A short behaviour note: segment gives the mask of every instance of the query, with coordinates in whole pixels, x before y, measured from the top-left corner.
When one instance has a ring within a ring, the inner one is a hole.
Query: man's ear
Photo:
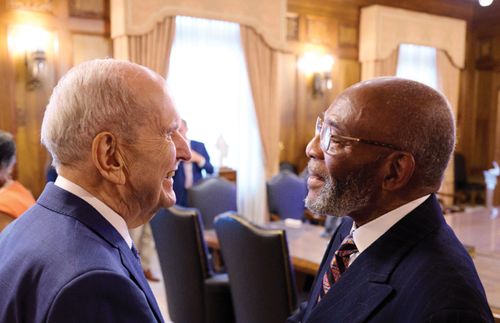
[[[116,138],[111,132],[101,132],[94,137],[92,145],[92,159],[95,166],[98,170],[102,177],[111,182],[117,184],[125,184],[126,177],[125,174],[125,164],[118,147],[118,143]]]
[[[386,174],[384,178],[382,186],[384,190],[392,191],[400,189],[407,185],[409,181],[414,173],[415,167],[415,161],[413,155],[409,153],[405,152],[395,152],[387,157],[388,163],[386,169]]]

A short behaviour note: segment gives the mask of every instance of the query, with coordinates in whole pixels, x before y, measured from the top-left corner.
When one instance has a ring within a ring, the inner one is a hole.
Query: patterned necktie
[[[349,260],[350,256],[358,251],[358,250],[355,244],[351,233],[344,239],[340,246],[338,250],[336,250],[332,261],[330,266],[330,270],[328,270],[323,277],[322,283],[322,287],[319,294],[318,298],[318,302],[324,297],[330,288],[340,277],[345,271],[349,265]]]

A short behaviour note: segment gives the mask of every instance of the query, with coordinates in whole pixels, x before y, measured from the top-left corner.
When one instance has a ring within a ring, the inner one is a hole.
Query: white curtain
[[[401,44],[399,48],[399,56],[398,61],[397,76],[418,81],[430,86],[444,94],[450,102],[455,116],[457,115],[457,108],[459,88],[459,70],[453,66],[446,56],[444,52],[440,51],[438,52],[436,48],[409,44]],[[453,201],[452,195],[454,191],[454,165],[452,159],[446,169],[443,182],[439,191],[442,195],[441,198],[446,205],[452,205]]]
[[[251,91],[241,43],[239,24],[234,23],[187,17],[177,17],[175,39],[172,48],[169,72],[167,82],[181,117],[188,121],[188,138],[204,142],[215,167],[227,166],[237,169],[238,212],[254,222],[263,224],[266,212],[264,159]],[[222,139],[227,145],[227,157],[223,156],[218,148]]]
[[[399,77],[414,80],[425,84],[438,90],[437,68],[436,63],[436,49],[432,47],[409,44],[401,44],[399,47],[399,51],[398,64],[396,74]]]

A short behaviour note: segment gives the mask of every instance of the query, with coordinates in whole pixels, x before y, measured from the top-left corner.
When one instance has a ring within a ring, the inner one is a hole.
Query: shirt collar
[[[125,241],[130,249],[132,245],[132,240],[129,233],[127,225],[125,221],[121,216],[100,200],[84,189],[80,186],[67,179],[60,175],[59,175],[56,180],[54,184],[59,187],[77,196],[89,204],[93,207],[115,228]]]
[[[414,200],[388,212],[377,218],[357,228],[354,222],[351,231],[353,235],[353,239],[360,254],[361,253],[399,221],[425,201],[430,195],[430,194]]]

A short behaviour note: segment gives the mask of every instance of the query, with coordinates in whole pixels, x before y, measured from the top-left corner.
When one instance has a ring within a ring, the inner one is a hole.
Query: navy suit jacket
[[[143,273],[139,262],[124,240],[111,224],[91,206],[78,197],[49,182],[35,205],[0,233],[0,322],[159,322],[163,322],[160,311]]]
[[[192,140],[190,142],[190,148],[195,151],[201,155],[205,158],[205,165],[201,168],[195,163],[191,164],[193,168],[193,185],[202,179],[202,170],[204,169],[206,173],[211,174],[214,172],[214,168],[210,162],[210,158],[204,144],[200,142]],[[177,170],[173,179],[174,181],[173,187],[176,194],[176,204],[183,206],[187,206],[187,191],[185,187],[185,182],[186,178],[185,175],[183,162],[180,162],[178,166]]]
[[[303,303],[296,314],[289,318],[287,322],[347,322],[351,323],[368,322],[493,322],[493,317],[487,302],[483,288],[471,259],[462,245],[445,221],[436,198],[432,196],[393,226],[362,253],[356,259],[318,304],[315,304],[321,285],[321,279],[328,268],[334,253],[348,234],[352,225],[352,220],[344,221],[332,238],[313,286],[309,303]]]

